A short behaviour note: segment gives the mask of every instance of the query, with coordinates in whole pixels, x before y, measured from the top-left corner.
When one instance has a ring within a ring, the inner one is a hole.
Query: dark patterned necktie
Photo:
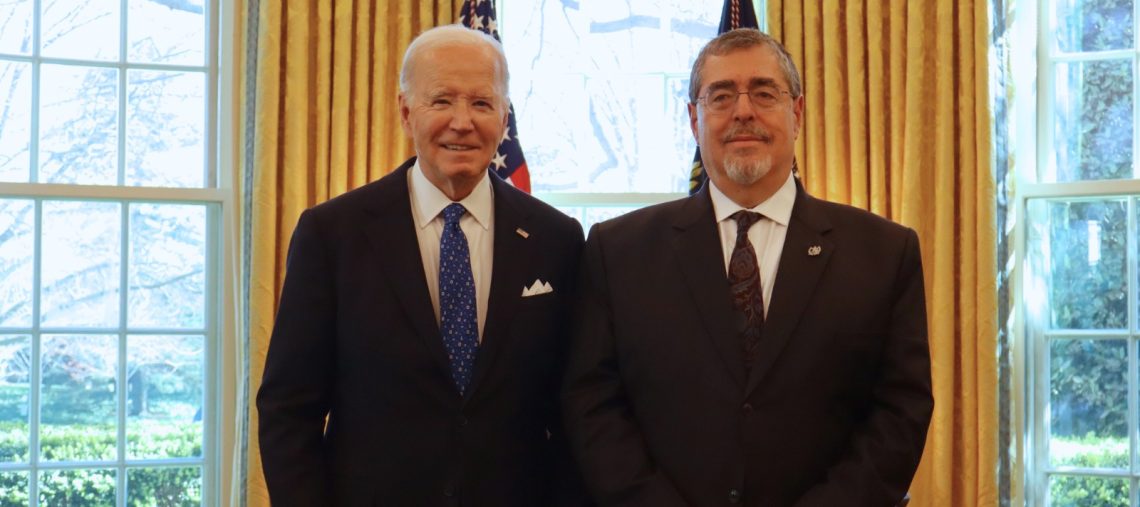
[[[741,210],[730,216],[737,222],[737,234],[734,248],[729,262],[728,277],[735,308],[746,317],[747,325],[742,334],[742,343],[746,366],[750,367],[756,359],[764,316],[763,291],[760,278],[759,265],[755,251],[747,236],[749,229],[763,217],[757,213]]]
[[[470,384],[478,341],[478,330],[475,289],[467,240],[459,224],[460,218],[467,212],[461,204],[451,203],[443,211],[445,221],[440,248],[439,289],[440,315],[440,329],[444,346],[448,355],[453,379],[462,397]]]

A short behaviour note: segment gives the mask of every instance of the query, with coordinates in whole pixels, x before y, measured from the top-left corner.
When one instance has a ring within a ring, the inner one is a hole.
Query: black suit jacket
[[[746,371],[739,335],[746,321],[733,307],[708,188],[686,199],[647,208],[595,226],[587,239],[579,285],[580,300],[563,395],[571,446],[582,467],[587,485],[601,505],[644,506],[893,506],[904,496],[921,455],[932,407],[923,281],[916,233],[862,210],[814,199],[797,186],[797,194],[762,335],[758,363]]]
[[[307,210],[301,215],[291,242],[284,286],[258,397],[260,449],[268,488],[274,505],[431,506],[526,506],[565,504],[575,501],[575,471],[565,446],[558,408],[558,393],[564,361],[569,303],[583,238],[579,223],[491,175],[494,195],[494,260],[486,322],[468,395],[462,399],[453,383],[425,279],[408,194],[407,173],[414,159],[382,179]],[[555,292],[526,298],[520,294],[538,278],[551,284]]]

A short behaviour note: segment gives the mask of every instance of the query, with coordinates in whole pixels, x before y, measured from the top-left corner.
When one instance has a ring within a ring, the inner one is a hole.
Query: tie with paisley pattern
[[[757,213],[742,210],[735,213],[730,217],[737,222],[737,234],[734,248],[729,262],[728,278],[735,307],[746,317],[747,325],[742,334],[742,344],[746,366],[750,368],[757,356],[764,316],[763,292],[760,277],[757,255],[747,236],[748,230],[763,217]]]

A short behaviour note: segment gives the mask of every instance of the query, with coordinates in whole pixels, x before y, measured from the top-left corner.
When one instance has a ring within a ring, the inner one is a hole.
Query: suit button
[[[746,413],[751,413],[754,409],[753,405],[750,404],[752,403],[745,403],[742,407],[742,411]]]
[[[729,503],[736,504],[741,503],[741,496],[742,496],[740,491],[736,489],[729,490]]]
[[[468,424],[468,420],[465,416],[461,416],[459,420],[459,425],[462,427],[467,425]]]
[[[453,497],[455,494],[455,488],[453,484],[447,484],[444,489],[444,492],[443,492],[446,497]]]

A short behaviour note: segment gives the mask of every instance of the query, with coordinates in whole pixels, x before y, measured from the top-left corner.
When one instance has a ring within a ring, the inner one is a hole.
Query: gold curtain
[[[937,1],[881,0],[768,0],[768,26],[771,34],[786,45],[803,75],[806,98],[806,123],[796,151],[807,190],[817,196],[867,209],[916,229],[920,238],[925,270],[935,409],[922,462],[911,486],[912,506],[997,505],[997,392],[994,185],[991,174],[991,119],[988,100],[988,17],[986,0]]]
[[[268,343],[281,288],[288,245],[296,220],[304,209],[383,176],[413,153],[400,128],[396,98],[402,54],[415,35],[430,27],[456,21],[463,0],[262,0],[246,19],[256,17],[256,40],[243,41],[256,63],[256,82],[241,85],[254,88],[255,106],[250,119],[253,132],[244,132],[253,145],[242,157],[252,157],[253,169],[248,195],[251,202],[250,222],[248,399],[249,415],[248,427],[247,502],[252,507],[269,504],[262,471],[257,436],[257,413],[253,401],[261,380]]]

